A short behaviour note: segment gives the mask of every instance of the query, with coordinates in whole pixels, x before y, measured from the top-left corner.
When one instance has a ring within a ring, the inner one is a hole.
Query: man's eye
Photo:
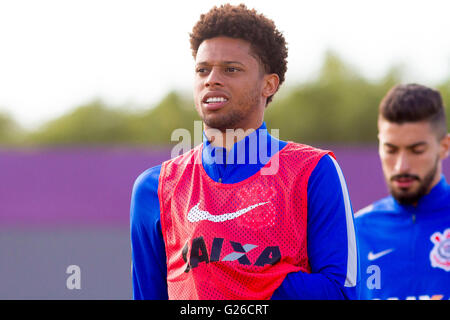
[[[227,67],[225,70],[226,72],[233,73],[240,71],[241,70],[235,67]]]
[[[386,147],[385,152],[389,154],[394,154],[397,150],[398,149],[392,148],[387,148]]]
[[[425,152],[425,149],[423,148],[413,148],[412,151],[414,154],[421,154]]]
[[[197,68],[196,71],[196,73],[201,73],[199,74],[206,73],[208,70],[205,68]]]

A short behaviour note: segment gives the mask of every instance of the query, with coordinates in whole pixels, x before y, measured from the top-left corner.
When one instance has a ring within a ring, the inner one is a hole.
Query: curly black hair
[[[266,73],[274,73],[278,75],[280,82],[280,86],[284,82],[287,69],[287,57],[288,53],[287,46],[284,36],[277,29],[273,21],[261,14],[257,13],[255,9],[249,9],[243,4],[235,6],[226,4],[219,7],[215,6],[208,13],[200,15],[200,19],[193,28],[192,33],[190,33],[190,42],[193,56],[196,57],[199,46],[205,40],[220,36],[241,39],[249,42],[254,53],[259,59]],[[271,101],[273,96],[268,98],[267,103]]]

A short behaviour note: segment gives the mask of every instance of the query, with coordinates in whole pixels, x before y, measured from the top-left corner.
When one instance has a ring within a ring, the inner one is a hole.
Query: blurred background
[[[171,141],[171,133],[178,128],[184,128],[193,133],[195,120],[199,120],[192,102],[193,61],[189,45],[189,32],[202,13],[227,1],[165,1],[157,4],[152,1],[48,1],[0,1],[0,299],[131,299],[129,208],[133,183],[141,172],[170,158],[172,147],[179,141]],[[345,176],[355,212],[387,194],[377,153],[376,120],[378,104],[387,91],[396,83],[417,82],[440,90],[446,106],[450,106],[450,44],[448,40],[450,4],[446,1],[313,1],[228,1],[233,4],[244,3],[271,18],[285,35],[289,47],[288,68],[285,82],[266,111],[266,122],[269,129],[279,129],[280,138],[334,150]],[[68,265],[80,266],[81,289],[69,290],[66,285]],[[450,176],[450,167],[447,160],[444,164],[444,173]]]

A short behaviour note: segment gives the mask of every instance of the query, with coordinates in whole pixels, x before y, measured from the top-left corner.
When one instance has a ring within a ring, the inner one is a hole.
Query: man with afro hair
[[[332,152],[297,143],[283,141],[268,133],[264,118],[265,110],[284,81],[287,68],[287,47],[284,37],[272,20],[243,5],[233,6],[229,4],[214,8],[202,15],[190,34],[191,49],[195,61],[194,98],[195,107],[203,122],[203,143],[188,151],[142,173],[134,184],[131,205],[131,230],[133,299],[252,299],[351,299],[356,296],[357,268],[357,254],[352,209],[345,180]]]

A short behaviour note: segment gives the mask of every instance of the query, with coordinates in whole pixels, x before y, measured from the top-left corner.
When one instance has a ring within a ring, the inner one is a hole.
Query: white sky
[[[407,77],[404,81],[415,81],[431,85],[450,77],[450,0],[393,0],[364,1],[336,0],[302,1],[285,0],[225,1],[197,0],[184,1],[172,0],[161,1],[119,0],[0,0],[0,112],[7,112],[26,128],[34,128],[45,121],[57,117],[82,104],[97,98],[116,106],[130,103],[136,108],[152,106],[172,89],[191,91],[193,72],[193,61],[189,46],[188,34],[201,14],[207,12],[212,6],[228,2],[236,4],[243,2],[274,20],[279,30],[284,33],[289,47],[287,85],[311,78],[321,65],[325,51],[331,49],[369,78],[381,77],[394,64],[406,65]]]

